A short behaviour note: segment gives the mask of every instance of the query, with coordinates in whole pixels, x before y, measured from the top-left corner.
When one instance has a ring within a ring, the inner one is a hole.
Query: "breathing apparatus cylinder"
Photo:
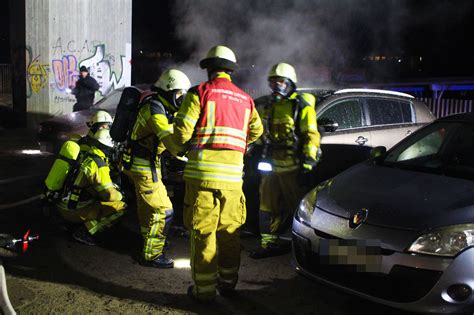
[[[126,87],[123,91],[119,102],[117,106],[115,117],[110,129],[110,134],[113,140],[117,142],[122,142],[126,140],[133,127],[138,111],[138,107],[140,102],[141,94],[140,90],[134,87]]]
[[[49,172],[45,181],[47,188],[52,191],[57,191],[62,189],[67,176],[72,167],[72,163],[76,161],[78,157],[80,152],[80,148],[79,144],[71,140],[67,140],[69,141],[65,141],[60,150],[58,158],[54,162],[52,167]]]

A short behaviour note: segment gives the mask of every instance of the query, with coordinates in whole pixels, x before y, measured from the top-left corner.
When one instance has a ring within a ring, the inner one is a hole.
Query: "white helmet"
[[[91,116],[90,120],[87,122],[87,126],[90,128],[94,127],[97,124],[112,124],[113,120],[111,115],[107,112],[102,110],[99,110]]]
[[[110,148],[111,148],[114,146],[113,141],[110,135],[110,131],[111,130],[103,128],[105,129],[100,129],[95,132],[91,137],[96,140],[100,143]]]
[[[189,79],[186,74],[179,70],[175,69],[169,69],[162,73],[158,80],[154,84],[154,86],[161,89],[165,91],[180,90],[187,91],[191,87],[191,83]]]
[[[225,69],[233,71],[237,68],[237,62],[236,57],[233,51],[229,48],[225,46],[218,45],[211,48],[204,59],[200,61],[200,66],[202,69],[206,69],[210,70],[215,69]]]
[[[295,71],[294,67],[289,64],[285,63],[278,63],[273,66],[270,70],[268,76],[268,78],[277,77],[281,77],[290,79],[293,83],[297,83],[296,71]]]

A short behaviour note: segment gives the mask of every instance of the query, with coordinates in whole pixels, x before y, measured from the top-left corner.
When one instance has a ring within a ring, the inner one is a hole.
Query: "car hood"
[[[375,165],[370,160],[357,165],[336,176],[327,183],[327,187],[318,193],[317,203],[318,207],[325,211],[342,217],[349,218],[358,211],[364,208],[368,210],[367,223],[375,225],[406,229],[421,230],[435,227],[474,222],[474,181],[424,173],[398,169]]]

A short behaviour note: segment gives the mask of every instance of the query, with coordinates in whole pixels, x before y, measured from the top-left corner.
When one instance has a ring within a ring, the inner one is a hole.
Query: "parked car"
[[[370,159],[354,166],[315,187],[302,200],[294,216],[292,230],[294,258],[297,272],[368,299],[405,310],[442,313],[455,312],[473,312],[474,305],[474,113],[443,117],[417,131],[386,152],[384,147],[374,147]]]
[[[322,157],[311,178],[310,187],[334,176],[353,165],[369,158],[370,151],[373,147],[382,146],[389,148],[419,128],[435,120],[435,118],[426,105],[409,94],[384,90],[368,89],[314,90],[307,89],[299,91],[314,94],[317,98],[316,110],[319,130],[321,135],[321,143]],[[250,209],[248,217],[248,228],[255,231],[258,225],[258,217],[257,212],[259,207],[258,194],[259,174],[256,170],[256,166],[260,158],[261,148],[254,148],[254,153],[246,157],[244,190],[247,196],[247,208]],[[263,96],[255,100],[257,107],[268,106],[271,96]]]

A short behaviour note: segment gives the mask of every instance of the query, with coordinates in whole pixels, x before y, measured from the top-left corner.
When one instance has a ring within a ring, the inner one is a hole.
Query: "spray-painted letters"
[[[63,92],[67,88],[74,87],[79,75],[76,57],[72,55],[67,55],[69,56],[64,56],[60,59],[52,60],[53,71],[57,89]]]
[[[102,95],[106,95],[113,90],[130,84],[131,76],[131,66],[130,62],[131,58],[131,45],[126,43],[126,56],[121,55],[122,68],[122,72],[119,78],[111,68],[111,64],[106,58],[105,49],[105,45],[100,45],[96,46],[95,54],[91,57],[80,62],[80,66],[85,66],[90,68],[90,75],[96,79],[101,86],[99,90]]]
[[[33,93],[38,93],[47,85],[48,81],[49,65],[47,64],[39,63],[40,56],[33,57],[33,54],[30,48],[26,49],[29,62],[28,64],[27,71],[28,86],[30,90],[27,94],[28,98]]]

